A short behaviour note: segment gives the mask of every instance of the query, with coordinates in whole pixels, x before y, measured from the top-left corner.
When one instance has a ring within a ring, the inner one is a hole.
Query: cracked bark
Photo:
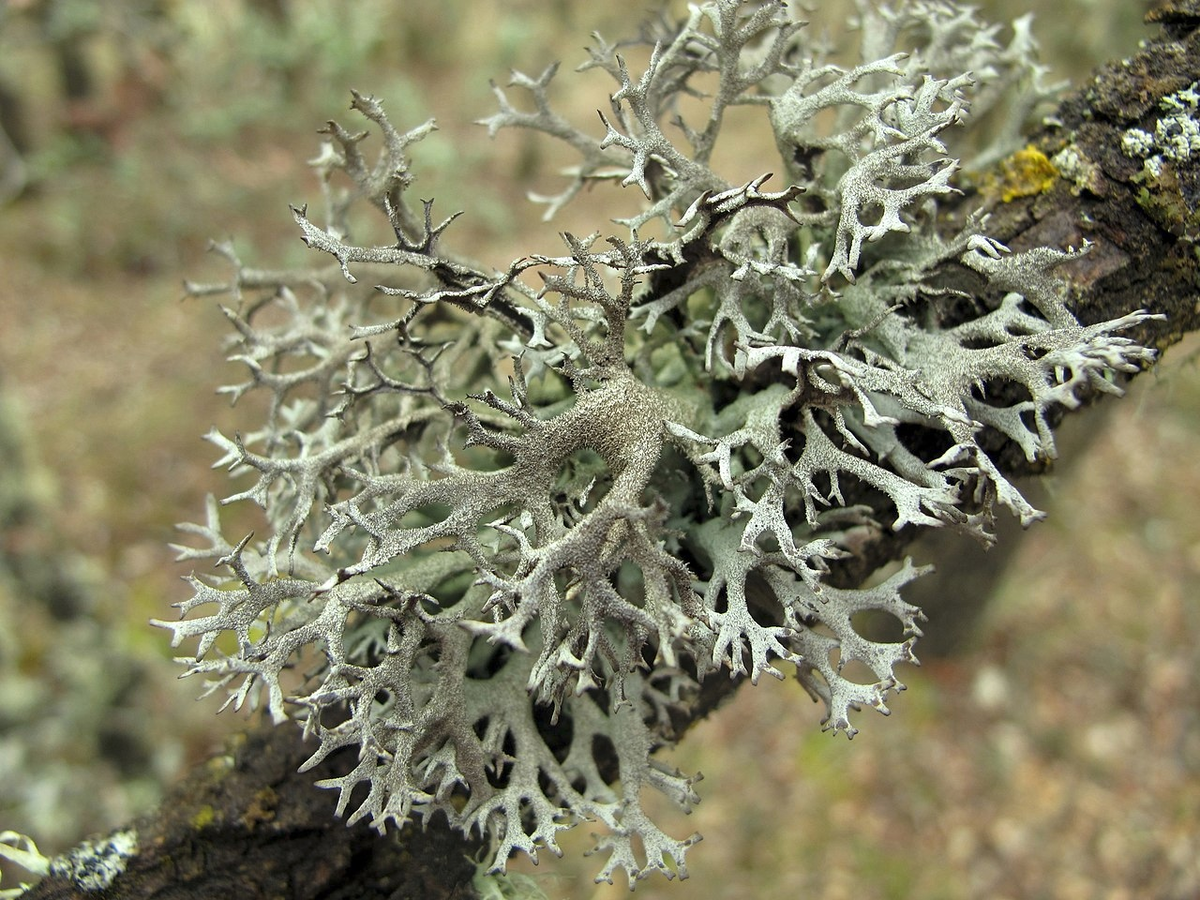
[[[223,893],[240,898],[429,898],[433,900],[474,897],[472,858],[481,848],[438,821],[382,839],[363,824],[350,829],[332,816],[332,796],[313,787],[314,773],[295,773],[307,753],[295,728],[260,729],[242,737],[230,753],[193,772],[169,797],[157,814],[137,823],[139,848],[125,870],[102,895],[84,893],[63,877],[48,877],[24,896],[28,898],[209,898]],[[1148,192],[1138,180],[1142,162],[1122,153],[1121,137],[1129,127],[1153,131],[1161,99],[1200,80],[1200,0],[1168,3],[1149,16],[1161,25],[1162,34],[1132,57],[1103,66],[1088,83],[1064,100],[1054,120],[1031,138],[1031,145],[1052,159],[1068,149],[1079,164],[1071,177],[1061,177],[1047,190],[1008,202],[969,192],[946,220],[983,205],[992,213],[988,232],[1015,250],[1038,245],[1064,246],[1093,242],[1092,252],[1060,271],[1069,280],[1073,309],[1084,324],[1110,319],[1140,307],[1168,316],[1165,322],[1147,322],[1130,336],[1161,351],[1200,325],[1200,262],[1197,251],[1200,168],[1193,159],[1179,165],[1173,181]],[[856,585],[879,566],[902,555],[915,535],[909,531],[879,533],[832,576],[841,585]],[[735,692],[737,681],[714,678],[705,683],[691,710],[689,723],[699,721]],[[1041,474],[1015,447],[1001,452],[1000,463],[1010,477]]]

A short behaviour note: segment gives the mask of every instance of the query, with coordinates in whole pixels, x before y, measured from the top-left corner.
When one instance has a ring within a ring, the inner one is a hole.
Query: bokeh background
[[[206,243],[231,238],[246,261],[270,266],[305,259],[286,204],[319,201],[319,189],[305,162],[318,150],[317,127],[332,117],[356,128],[346,111],[351,87],[379,96],[404,127],[436,115],[441,130],[415,148],[419,195],[466,214],[447,236],[457,249],[499,266],[527,252],[557,252],[559,229],[590,233],[637,198],[589,194],[551,224],[523,196],[553,187],[559,157],[530,135],[503,134],[492,142],[474,122],[494,109],[488,81],[563,59],[558,99],[579,123],[592,123],[610,88],[600,73],[569,75],[594,29],[611,39],[634,33],[648,5],[620,0],[364,0],[345,4],[303,0],[12,0],[0,3],[0,685],[0,827],[30,834],[48,854],[150,809],[173,778],[214,751],[245,719],[194,699],[200,685],[177,679],[166,634],[147,625],[188,594],[168,548],[175,522],[201,518],[205,495],[230,491],[202,434],[215,424],[228,434],[253,423],[252,410],[229,407],[214,388],[237,377],[219,350],[227,323],[212,300],[183,299],[182,279],[218,280],[228,272]],[[1068,441],[1075,452],[1041,488],[1050,519],[1025,536],[987,598],[943,582],[942,620],[957,635],[910,672],[890,719],[862,713],[853,743],[819,732],[819,712],[793,681],[746,688],[669,755],[681,768],[706,774],[696,812],[667,819],[676,832],[706,835],[689,856],[690,880],[639,884],[638,896],[870,898],[1194,898],[1200,895],[1200,521],[1198,342],[1178,346],[1120,402],[1082,417]],[[1014,0],[981,4],[1001,23],[1030,11],[1053,74],[1080,83],[1096,62],[1131,52],[1152,31],[1140,23],[1146,5],[1134,0]],[[567,857],[513,866],[547,897],[624,897],[625,884],[595,886],[586,825],[566,837]],[[838,27],[847,3],[813,0],[813,19]],[[736,164],[757,173],[756,145],[749,137]],[[967,631],[953,618],[956,605],[981,611]]]

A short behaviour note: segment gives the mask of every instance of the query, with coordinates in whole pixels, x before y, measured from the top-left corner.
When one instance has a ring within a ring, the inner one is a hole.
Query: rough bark
[[[1122,153],[1121,137],[1131,127],[1153,130],[1161,98],[1200,81],[1200,0],[1169,3],[1150,16],[1162,25],[1162,35],[1131,58],[1101,67],[1090,82],[1063,102],[1054,120],[1033,137],[1030,144],[1050,160],[1070,148],[1079,166],[1045,187],[1006,202],[981,179],[979,190],[964,197],[959,208],[963,212],[985,205],[992,213],[989,232],[1015,249],[1037,245],[1066,246],[1092,242],[1092,251],[1067,269],[1076,314],[1086,323],[1110,319],[1141,307],[1168,316],[1165,322],[1148,322],[1132,337],[1162,350],[1200,325],[1200,261],[1197,256],[1200,169],[1193,159],[1180,166],[1176,183],[1148,192],[1137,179],[1142,163]],[[103,896],[126,898],[292,897],[303,898],[454,898],[474,896],[470,858],[479,848],[438,822],[382,840],[366,827],[347,828],[332,816],[332,796],[313,787],[313,773],[295,774],[306,753],[294,728],[280,728],[270,733],[252,732],[228,755],[191,774],[155,816],[138,824],[139,851]],[[881,532],[833,575],[838,583],[849,586],[903,553],[913,534]],[[738,686],[728,679],[709,679],[692,707],[691,722],[703,718]],[[92,898],[63,877],[49,877],[24,896],[31,898]],[[1001,456],[1006,472],[1013,476],[1039,474],[1015,448]],[[1019,177],[1002,169],[994,176],[1002,181]]]
[[[82,890],[68,877],[48,877],[24,896],[32,898],[154,898],[158,900],[223,897],[240,900],[291,898],[298,900],[379,900],[405,898],[457,900],[476,896],[471,886],[479,846],[438,821],[384,840],[364,823],[350,828],[332,815],[331,794],[314,787],[314,780],[332,775],[340,763],[336,756],[304,775],[296,771],[309,754],[294,728],[271,728],[268,724],[235,739],[227,752],[190,773],[153,816],[134,824],[139,848],[109,888],[99,892]]]

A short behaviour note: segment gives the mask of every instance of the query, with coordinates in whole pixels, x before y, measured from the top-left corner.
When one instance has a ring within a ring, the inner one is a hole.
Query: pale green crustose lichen
[[[1122,150],[1128,156],[1143,159],[1146,170],[1156,177],[1161,174],[1164,162],[1184,162],[1200,152],[1200,95],[1196,83],[1187,88],[1165,97],[1160,101],[1160,108],[1165,115],[1159,117],[1152,132],[1137,128],[1128,129],[1122,137]]]

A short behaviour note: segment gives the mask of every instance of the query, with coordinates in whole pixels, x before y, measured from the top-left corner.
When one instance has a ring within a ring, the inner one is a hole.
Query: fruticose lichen
[[[841,67],[782,3],[720,0],[693,7],[686,22],[648,28],[644,70],[630,66],[642,45],[595,41],[582,68],[600,70],[616,85],[597,129],[576,126],[552,109],[553,67],[501,89],[489,132],[528,127],[568,143],[581,157],[551,214],[599,179],[635,187],[644,199],[619,237],[565,235],[559,255],[529,255],[496,272],[446,248],[452,222],[413,200],[410,148],[435,126],[398,130],[375,99],[355,94],[352,106],[383,138],[377,160],[365,156],[366,136],[331,122],[315,165],[325,193],[321,216],[292,210],[303,240],[337,265],[287,273],[250,268],[220,245],[235,272],[227,284],[191,286],[194,295],[223,294],[246,381],[224,388],[234,400],[255,390],[271,399],[265,422],[239,436],[208,435],[245,487],[222,502],[255,501],[271,524],[265,539],[225,537],[215,500],[179,556],[229,574],[193,574],[173,642],[198,641],[185,664],[236,706],[263,702],[275,721],[296,720],[316,742],[309,767],[346,747],[344,773],[322,783],[339,791],[337,813],[384,828],[441,814],[456,828],[492,837],[495,871],[515,852],[558,851],[557,832],[585,819],[604,825],[602,878],[686,874],[685,853],[699,836],[672,838],[642,809],[649,786],[687,808],[697,800],[694,780],[654,756],[677,738],[680,715],[704,678],[795,674],[825,709],[824,728],[853,735],[852,710],[886,710],[900,664],[913,662],[920,613],[900,593],[921,571],[909,562],[877,586],[850,591],[825,583],[828,566],[871,530],[946,526],[987,542],[998,507],[1029,524],[1041,516],[1002,474],[987,448],[1012,441],[1032,460],[1056,455],[1049,413],[1118,388],[1113,375],[1142,367],[1153,354],[1120,335],[1145,314],[1082,327],[1068,309],[1053,270],[1086,248],[1011,252],[988,235],[981,215],[953,234],[939,231],[938,205],[953,198],[958,167],[948,141],[995,161],[1019,148],[1018,123],[1045,97],[1024,19],[1008,46],[958,4],[921,0],[893,5],[858,2],[861,62]],[[780,155],[748,183],[730,184],[711,165],[728,111],[759,106]],[[898,619],[903,637],[882,643],[859,634],[860,615],[871,611]],[[387,234],[376,244],[352,235],[350,209],[373,205]],[[975,119],[993,123],[995,141],[970,133]]]

